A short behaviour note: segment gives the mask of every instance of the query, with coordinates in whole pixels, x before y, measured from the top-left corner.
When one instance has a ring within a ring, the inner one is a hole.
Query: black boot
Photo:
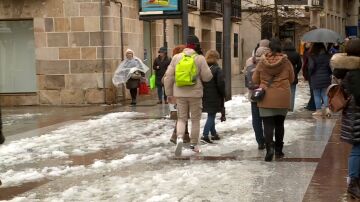
[[[268,161],[272,161],[274,154],[274,143],[269,143],[271,144],[266,144],[266,152],[265,161],[270,162]]]
[[[351,178],[350,181],[350,185],[349,183],[347,191],[351,196],[352,197],[358,199],[360,199],[360,179],[358,178]]]
[[[278,158],[283,158],[284,156],[284,154],[282,150],[283,150],[283,145],[284,143],[282,142],[280,143],[276,143],[275,146],[275,157]]]
[[[134,106],[136,105],[136,99],[132,99],[131,105]]]
[[[3,144],[5,142],[5,138],[0,130],[0,144]]]

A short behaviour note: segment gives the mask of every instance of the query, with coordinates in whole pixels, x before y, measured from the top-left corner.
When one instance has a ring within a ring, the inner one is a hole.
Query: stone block
[[[59,49],[57,48],[36,48],[35,51],[36,59],[39,60],[58,60],[59,58]]]
[[[84,17],[74,17],[72,18],[71,19],[71,31],[83,31],[85,30],[84,25]]]
[[[90,60],[95,60],[96,58],[96,53],[97,49],[94,47],[90,47],[88,48],[81,48],[81,59]]]
[[[65,75],[65,88],[68,89],[84,89],[97,88],[97,79],[96,74],[88,74],[82,73],[84,74],[75,74]]]
[[[112,80],[113,74],[111,73],[105,73],[105,88],[112,88],[113,86]],[[97,83],[98,88],[99,88],[103,89],[104,87],[103,79],[103,75],[104,74],[101,73],[97,74],[97,81],[98,85]]]
[[[35,32],[34,34],[35,46],[36,48],[40,48],[45,47],[47,46],[47,42],[46,33],[44,32]]]
[[[45,23],[44,18],[35,17],[33,21],[34,26],[34,30],[35,34],[37,32],[44,32],[45,30]]]
[[[69,74],[69,69],[70,63],[69,61],[59,60],[49,61],[43,60],[39,60],[37,61],[36,62],[37,72],[35,72],[39,75],[52,74]]]
[[[100,4],[98,3],[80,3],[80,16],[100,16]]]
[[[18,95],[2,95],[0,96],[0,100],[1,106],[27,106],[38,105],[39,103],[39,96],[36,94],[30,93],[32,94]]]
[[[119,58],[121,54],[120,52],[120,48],[118,47],[104,47],[104,58],[106,59],[110,59]],[[97,57],[98,59],[102,59],[102,49],[103,48],[99,47],[97,49]]]
[[[68,18],[54,18],[55,30],[55,32],[69,32],[70,30],[70,23]]]
[[[101,32],[90,32],[90,46],[101,46]],[[113,46],[114,39],[113,34],[115,33],[111,32],[104,32],[104,45],[107,46]]]
[[[40,90],[57,90],[65,88],[65,79],[64,75],[40,75],[36,78],[38,78],[38,86]]]
[[[79,89],[72,89],[70,90],[62,90],[60,93],[61,99],[61,103],[64,104],[84,104],[84,102],[85,94],[83,90]]]
[[[60,48],[59,51],[59,59],[80,59],[80,48]]]
[[[68,17],[73,16],[79,16],[80,14],[80,7],[78,3],[74,2],[74,0],[64,0],[64,15]]]
[[[70,60],[70,65],[71,73],[97,73],[102,72],[102,61],[100,60],[72,60],[71,62]],[[105,67],[106,71],[109,71],[111,68],[111,61],[106,60],[105,63]]]
[[[74,47],[75,46],[89,46],[89,39],[90,37],[88,32],[77,32],[73,33],[69,33],[69,40],[70,46]]]
[[[68,34],[66,33],[47,33],[47,41],[48,47],[67,47],[68,45]]]
[[[100,17],[85,17],[84,20],[84,25],[85,31],[92,31],[92,32],[96,31],[100,31]]]
[[[46,16],[51,17],[63,17],[64,15],[64,8],[63,1],[61,0],[48,0],[45,2],[47,14]]]
[[[106,30],[110,31],[113,31],[115,29],[114,18],[112,17],[104,17],[103,20],[104,25],[103,23],[104,28],[105,32]]]
[[[104,91],[99,89],[87,89],[85,95],[86,103],[91,104],[99,104],[104,103]]]
[[[61,103],[60,91],[58,90],[40,90],[39,93],[39,100],[40,104],[47,105],[60,105]]]
[[[53,18],[45,18],[44,22],[45,24],[45,31],[48,32],[53,32],[54,30],[54,22]]]

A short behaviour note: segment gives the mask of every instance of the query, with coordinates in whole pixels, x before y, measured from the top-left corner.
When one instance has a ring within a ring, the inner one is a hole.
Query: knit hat
[[[161,47],[158,52],[159,53],[167,53],[167,48],[165,47]]]
[[[196,45],[200,44],[198,37],[194,35],[189,35],[187,39],[187,45]]]

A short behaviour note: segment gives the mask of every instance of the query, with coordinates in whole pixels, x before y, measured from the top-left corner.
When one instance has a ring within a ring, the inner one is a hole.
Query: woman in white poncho
[[[140,59],[134,56],[134,52],[132,50],[128,49],[126,51],[126,58],[118,67],[114,74],[113,79],[112,78],[114,86],[118,86],[121,84],[126,83],[126,88],[130,90],[130,92],[132,100],[131,105],[136,105],[137,90],[141,81],[145,80],[145,74],[149,69]]]

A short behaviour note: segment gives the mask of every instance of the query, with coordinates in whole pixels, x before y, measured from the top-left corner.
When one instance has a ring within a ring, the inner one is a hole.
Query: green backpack
[[[198,54],[194,54],[190,56],[183,53],[182,54],[182,58],[176,66],[175,75],[175,82],[177,87],[190,86],[194,85],[196,84],[197,76],[197,68],[195,62],[195,58],[197,55]]]

